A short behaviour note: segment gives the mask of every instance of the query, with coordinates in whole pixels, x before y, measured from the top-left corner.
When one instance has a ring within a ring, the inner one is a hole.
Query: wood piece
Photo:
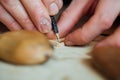
[[[53,53],[53,49],[47,38],[41,33],[36,31],[24,31],[23,30],[19,31],[8,32],[1,34],[0,39],[0,58],[4,60],[5,61],[6,61],[17,64],[35,64],[42,63],[48,59],[52,54]]]
[[[91,52],[93,57],[94,62],[97,68],[103,72],[103,74],[105,74],[111,79],[116,80],[120,80],[120,48],[116,48],[108,46],[103,46],[105,47],[100,47],[96,48]]]

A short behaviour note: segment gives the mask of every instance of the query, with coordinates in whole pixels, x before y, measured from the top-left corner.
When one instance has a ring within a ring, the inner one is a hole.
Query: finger
[[[109,29],[118,15],[119,13],[119,6],[120,8],[119,4],[113,4],[114,2],[114,0],[108,1],[110,0],[101,0],[99,3],[95,13],[93,17],[81,28],[77,30],[68,36],[65,41],[66,41],[66,45],[69,45],[70,42],[72,43],[70,45],[82,45],[86,44],[92,40],[100,34],[105,30]],[[68,44],[67,42],[68,40]],[[111,10],[112,9],[114,10]]]
[[[68,8],[63,12],[59,21],[58,22],[58,30],[59,28],[60,37],[65,37],[74,26],[79,19],[81,17],[86,13],[91,4],[92,4],[93,0],[89,1],[90,0],[79,0],[81,1],[77,0],[76,0],[72,1],[72,2]],[[57,38],[56,37],[54,34],[54,32],[49,32],[51,33],[47,34],[48,38],[53,39]],[[76,7],[77,6],[79,7]]]
[[[34,26],[32,22],[26,12],[24,8],[20,2],[19,0],[0,0],[1,3],[6,9],[17,21],[17,23],[18,21],[20,25],[25,29],[29,30],[33,30],[34,28]]]
[[[79,0],[81,1],[77,0],[73,0],[69,7],[63,12],[59,21],[58,22],[58,27],[60,35],[60,37],[65,37],[74,26],[79,19],[81,17],[86,13],[91,4],[92,4],[93,0],[89,1],[90,0]],[[54,39],[55,37],[54,33],[52,32],[51,32],[48,34],[47,35],[50,39]]]
[[[61,8],[63,4],[62,0],[42,0],[43,4],[44,3],[48,10],[50,15],[54,15],[58,13]]]
[[[50,39],[56,39],[56,36],[54,32],[52,31],[46,34],[46,36]]]
[[[49,15],[49,14],[46,8],[43,4],[41,0],[34,0],[36,1],[32,0],[21,0],[21,1],[28,12],[31,18],[35,24],[39,31],[44,32],[42,33],[47,33],[51,31],[52,27],[51,26],[51,21]]]
[[[69,34],[69,32],[74,26],[79,19],[84,15],[85,15],[86,12],[89,8],[94,0],[73,0],[67,9],[63,12],[59,21],[58,22],[59,29],[61,37],[64,37],[68,32]]]
[[[115,32],[110,36],[96,45],[96,47],[107,46],[111,46],[120,48],[120,25]]]
[[[20,26],[10,14],[0,5],[0,21],[7,26],[9,30],[13,31],[14,30],[21,30],[21,27]]]

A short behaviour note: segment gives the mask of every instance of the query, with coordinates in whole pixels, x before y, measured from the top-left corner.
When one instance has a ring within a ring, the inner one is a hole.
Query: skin
[[[41,33],[36,31],[29,31],[19,30],[21,31],[17,31],[7,32],[0,35],[0,59],[1,59],[8,62],[16,64],[37,64],[42,63],[49,59],[49,57],[51,57],[53,52],[53,48],[52,46],[44,34]]]
[[[89,43],[90,42],[106,30],[110,29],[117,16],[120,16],[120,0],[72,0],[72,2],[68,7],[62,14],[60,19],[58,22],[59,29],[60,31],[60,35],[61,37],[65,37],[65,44],[69,46],[76,45],[84,45]],[[97,44],[91,53],[92,53],[92,58],[97,66],[97,68],[100,68],[104,75],[106,73],[107,76],[114,79],[119,79],[120,77],[120,40],[120,27],[119,25],[118,27],[114,32],[113,34],[109,36],[105,39]],[[80,23],[78,22],[84,15],[84,14],[88,15],[92,14],[92,15],[86,23],[81,27],[81,26],[77,29],[72,32],[69,32],[74,29],[75,24]],[[47,35],[51,38],[54,38],[54,37],[52,33]],[[120,23],[118,24],[120,25]]]
[[[65,37],[65,44],[69,46],[76,45],[84,45],[89,43],[103,32],[106,30],[110,29],[113,23],[118,16],[120,16],[120,0],[72,0],[72,2],[68,7],[62,14],[59,21],[58,20],[58,25],[60,33],[60,37]],[[44,33],[46,33],[50,32],[48,35],[49,38],[55,38],[55,36],[52,31],[51,33],[51,28],[50,24],[51,22],[49,16],[49,15],[53,15],[59,12],[59,10],[62,6],[62,0],[35,0],[37,1],[29,0],[20,0],[22,1],[16,0],[0,0],[0,21],[6,25],[10,30],[19,30],[23,29],[30,30],[38,30]],[[104,40],[100,42],[95,46],[97,47],[106,46],[120,47],[120,38],[119,33],[120,35],[120,26],[118,26],[118,27],[114,32],[113,34],[108,37]],[[94,58],[95,59],[99,58],[98,63],[99,61],[100,65],[106,68],[106,65],[104,65],[104,61],[105,62],[109,64],[111,61],[115,61],[113,64],[115,63],[117,58],[113,60],[110,58],[112,58],[114,54],[112,52],[112,55],[109,54],[109,52],[105,55],[104,48],[101,48],[97,51],[95,50],[93,59]],[[87,15],[92,14],[92,16],[90,18],[83,26],[72,32],[71,31],[78,22],[85,14]],[[59,8],[54,9],[50,9],[50,4],[54,3],[53,2],[58,5],[56,6]],[[108,65],[107,68],[109,67],[110,71],[112,69],[111,73],[113,73],[113,71],[115,71],[116,66],[110,67]],[[106,48],[107,51],[111,50],[114,48],[108,48],[110,47]],[[115,72],[115,74],[111,74],[116,76],[116,74],[119,75],[119,72]],[[119,49],[114,49],[116,51],[119,53]],[[99,52],[103,50],[103,52],[99,53]],[[106,57],[110,55],[107,59]],[[104,56],[106,56],[104,59],[103,55]]]
[[[69,46],[76,45],[83,45],[87,44],[97,37],[98,36],[103,32],[106,30],[110,29],[113,23],[117,17],[118,16],[120,16],[120,0],[115,0],[117,1],[111,0],[73,0],[71,4],[68,7],[62,14],[60,20],[59,19],[58,23],[60,34],[61,37],[65,37],[65,44]],[[109,45],[120,47],[120,39],[119,35],[120,31],[119,25],[118,27],[111,36],[108,37],[104,40],[98,43],[96,46],[100,46]],[[80,27],[76,30],[70,33],[69,32],[74,28],[75,24],[80,23],[78,22],[85,14],[88,15],[91,13],[92,13],[92,15],[88,21],[81,27]],[[54,36],[52,32],[50,33],[52,34],[48,34],[49,38],[54,38]]]
[[[52,27],[51,26],[51,21],[49,15],[53,15],[57,14],[62,6],[62,0],[0,0],[0,22],[4,23],[11,31],[24,29],[27,30],[37,30],[43,33],[47,33],[51,31]]]
[[[65,44],[69,46],[74,45],[84,45],[90,42],[98,36],[103,32],[108,29],[112,27],[111,26],[117,17],[118,16],[120,16],[120,0],[115,0],[117,1],[111,0],[73,0],[71,4],[68,7],[62,14],[60,19],[58,22],[58,23],[60,34],[61,37],[65,37]],[[10,30],[19,30],[23,29],[30,30],[38,30],[43,33],[49,33],[48,36],[50,38],[55,38],[54,34],[51,31],[51,27],[50,23],[51,23],[49,15],[53,15],[59,12],[59,10],[62,6],[62,0],[38,0],[34,1],[30,0],[14,0],[16,1],[10,0],[0,0],[0,21],[6,25]],[[118,27],[111,36],[110,36],[101,42],[96,45],[99,46],[110,45],[119,47],[120,46],[119,39],[119,25]],[[89,13],[94,13],[86,23],[81,27],[71,33],[68,33],[72,30],[76,23],[80,23],[77,21],[86,14],[89,15]],[[57,8],[56,9],[54,4],[54,9],[51,9],[50,6],[53,3],[57,4]]]

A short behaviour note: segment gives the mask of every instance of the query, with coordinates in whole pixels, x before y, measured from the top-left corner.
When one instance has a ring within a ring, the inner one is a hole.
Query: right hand
[[[65,37],[65,41],[64,39],[65,44],[69,46],[76,45],[85,45],[89,43],[105,31],[110,29],[118,16],[120,16],[120,0],[115,0],[117,1],[111,0],[72,0],[71,4],[68,7],[62,14],[59,21],[58,20],[58,25],[60,33],[60,37]],[[108,45],[116,47],[120,47],[120,35],[119,37],[120,31],[120,25],[118,25],[117,29],[113,31],[115,32],[113,33],[105,39],[99,42],[96,46],[104,46]],[[90,15],[88,14],[92,13],[88,20],[81,26],[81,25],[76,29],[73,28],[79,23],[79,20],[86,15]],[[49,37],[52,38],[54,37],[53,34],[48,34]]]
[[[49,16],[50,15],[54,15],[58,13],[60,8],[62,7],[62,0],[0,0],[0,22],[1,22],[7,26],[9,28],[7,29],[14,30],[19,30],[23,29],[28,30],[37,30],[44,33],[48,33],[52,29],[51,24],[51,20]]]

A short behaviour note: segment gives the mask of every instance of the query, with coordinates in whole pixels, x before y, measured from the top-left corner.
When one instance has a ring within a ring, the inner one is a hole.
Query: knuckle
[[[29,18],[24,18],[23,20],[22,18],[22,23],[21,23],[24,29],[31,30],[35,27],[34,26],[32,22]]]
[[[8,26],[9,28],[14,30],[14,28],[15,28],[17,24],[16,21],[10,21],[8,24]]]
[[[23,24],[27,24],[31,23],[30,19],[28,18],[23,18],[22,21]]]
[[[66,10],[62,13],[61,17],[63,17],[63,18],[68,16],[72,14],[72,12],[68,10]]]
[[[112,24],[112,20],[108,18],[103,18],[101,19],[101,23],[103,26],[104,31],[105,30],[110,28]]]
[[[113,24],[113,20],[109,17],[105,15],[101,14],[95,14],[94,17],[94,21],[98,23],[102,31],[109,29],[112,25]]]
[[[10,21],[8,25],[12,26],[10,27],[15,26],[16,22],[14,21]]]
[[[31,15],[32,13],[34,17],[37,18],[39,17],[37,16],[45,15],[46,14],[45,9],[37,5],[35,7],[31,12]]]

